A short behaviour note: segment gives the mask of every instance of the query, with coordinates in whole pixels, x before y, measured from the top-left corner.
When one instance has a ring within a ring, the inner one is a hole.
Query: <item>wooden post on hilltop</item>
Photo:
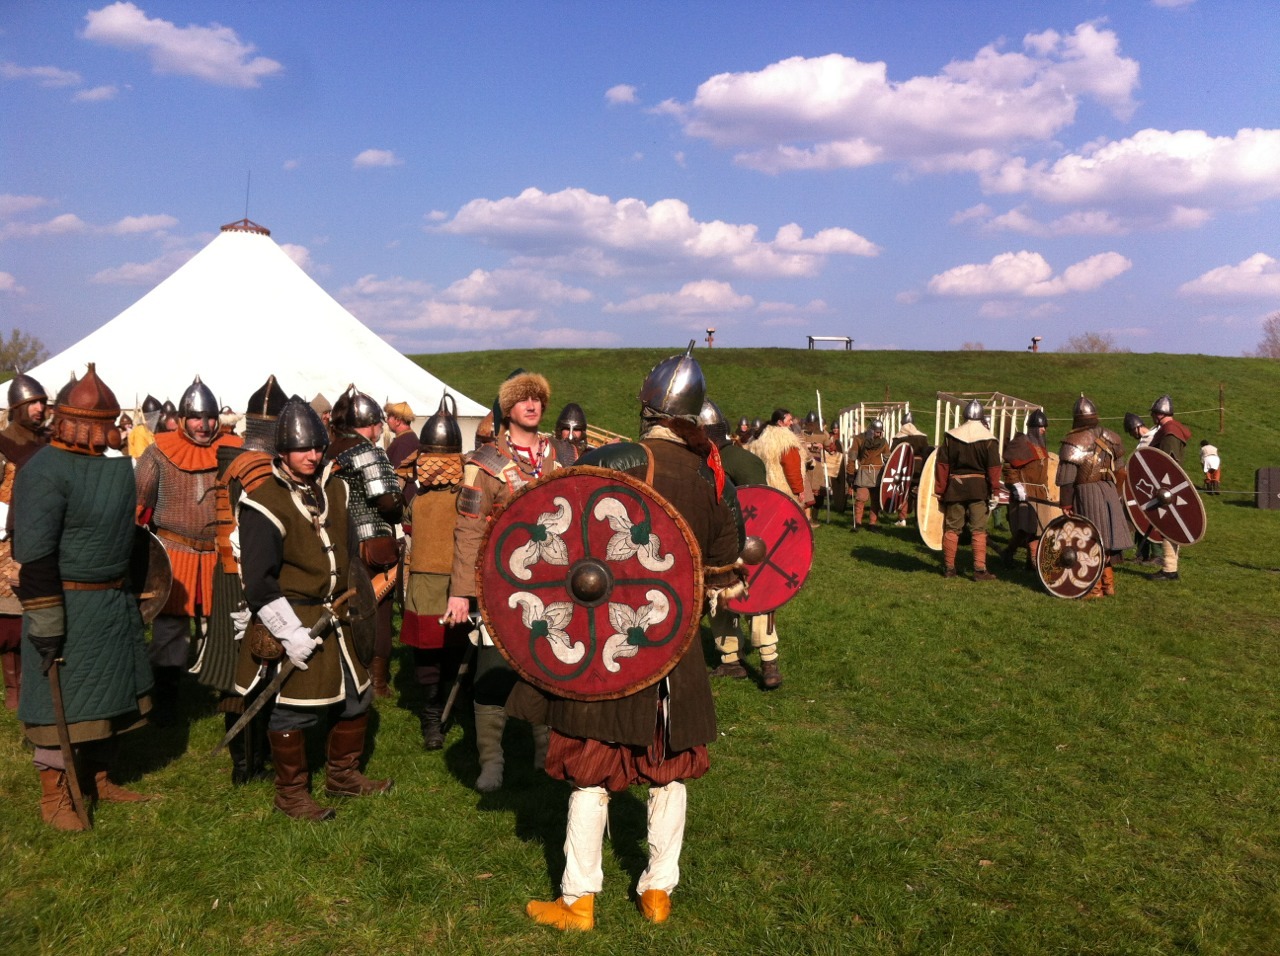
[[[1220,383],[1219,388],[1219,433],[1222,434],[1225,430],[1225,388],[1224,384]]]

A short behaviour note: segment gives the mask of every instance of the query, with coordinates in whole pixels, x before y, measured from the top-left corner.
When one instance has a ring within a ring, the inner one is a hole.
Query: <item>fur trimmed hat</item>
[[[536,398],[540,400],[545,411],[551,395],[550,387],[546,378],[537,373],[521,372],[510,377],[501,384],[498,395],[498,405],[503,419],[507,418],[513,406],[521,401],[531,398]]]

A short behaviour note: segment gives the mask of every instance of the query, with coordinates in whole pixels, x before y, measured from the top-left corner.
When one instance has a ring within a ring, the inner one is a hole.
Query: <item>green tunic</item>
[[[24,564],[56,559],[61,581],[88,584],[114,581],[126,577],[135,534],[134,513],[136,493],[131,459],[81,455],[55,447],[45,447],[32,457],[16,478],[14,558]],[[65,640],[60,676],[65,711],[73,743],[99,739],[140,724],[140,712],[150,708],[146,696],[153,684],[136,596],[119,587],[94,590],[64,590]],[[18,716],[27,726],[27,737],[38,746],[57,747],[51,691],[37,652],[28,646],[22,656],[23,688]],[[24,613],[24,638],[33,625],[46,629],[55,608]]]

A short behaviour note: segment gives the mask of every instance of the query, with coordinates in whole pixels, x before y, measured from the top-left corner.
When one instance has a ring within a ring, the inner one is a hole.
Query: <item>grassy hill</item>
[[[101,809],[95,831],[72,839],[43,828],[35,811],[38,789],[13,716],[0,716],[0,953],[345,953],[804,954],[1275,953],[1280,935],[1280,708],[1277,704],[1280,512],[1254,509],[1250,495],[1207,498],[1208,535],[1183,553],[1181,582],[1161,585],[1130,563],[1119,568],[1117,597],[1088,603],[1052,599],[1024,569],[993,563],[1000,581],[975,584],[962,547],[959,579],[945,580],[913,527],[850,535],[846,515],[816,529],[815,567],[802,594],[778,614],[784,687],[768,694],[749,681],[715,684],[720,730],[708,776],[690,785],[689,824],[672,922],[646,926],[628,896],[645,861],[643,792],[615,796],[595,933],[572,939],[528,923],[523,902],[552,896],[561,865],[566,789],[530,771],[527,728],[508,726],[507,788],[483,797],[471,788],[477,772],[470,720],[453,729],[443,753],[420,751],[410,661],[396,661],[397,700],[380,703],[369,773],[398,779],[389,797],[344,803],[335,822],[312,827],[271,813],[271,784],[230,787],[225,756],[209,758],[223,725],[193,684],[184,725],[127,738],[123,779],[163,800]],[[1045,403],[1057,438],[1081,388],[1114,420],[1168,390],[1198,438],[1211,434],[1224,452],[1226,489],[1252,489],[1253,468],[1279,464],[1277,362],[1192,356],[713,350],[700,352],[715,397],[730,415],[763,415],[779,403],[804,413],[820,388],[826,409],[889,396],[931,416],[935,390],[998,390]],[[485,403],[512,367],[542,370],[553,383],[552,412],[576,399],[595,424],[634,435],[635,395],[646,371],[671,351],[545,351],[426,356],[427,368]],[[1226,393],[1225,432],[1217,433],[1219,385]]]

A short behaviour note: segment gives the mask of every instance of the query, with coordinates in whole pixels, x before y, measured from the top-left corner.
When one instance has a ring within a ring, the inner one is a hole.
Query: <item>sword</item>
[[[469,672],[478,652],[478,644],[472,644],[466,652],[457,672],[451,689],[441,714],[440,723],[442,728],[446,726],[453,707],[456,701],[463,679]],[[479,622],[478,616],[472,616],[471,623],[478,626]]]
[[[59,671],[63,659],[57,658],[51,664],[48,673],[56,726],[60,749],[63,756],[66,780],[73,806],[77,816],[87,830],[92,826],[79,784],[75,758],[70,739],[62,696]]]
[[[274,697],[290,674],[297,668],[292,659],[286,658],[272,679],[245,708],[240,717],[210,753],[211,757],[215,756],[250,723],[268,701]],[[324,609],[323,615],[309,630],[309,635],[313,638],[317,638],[334,623],[336,611],[357,593],[355,588],[350,588],[335,600],[331,606]]]

